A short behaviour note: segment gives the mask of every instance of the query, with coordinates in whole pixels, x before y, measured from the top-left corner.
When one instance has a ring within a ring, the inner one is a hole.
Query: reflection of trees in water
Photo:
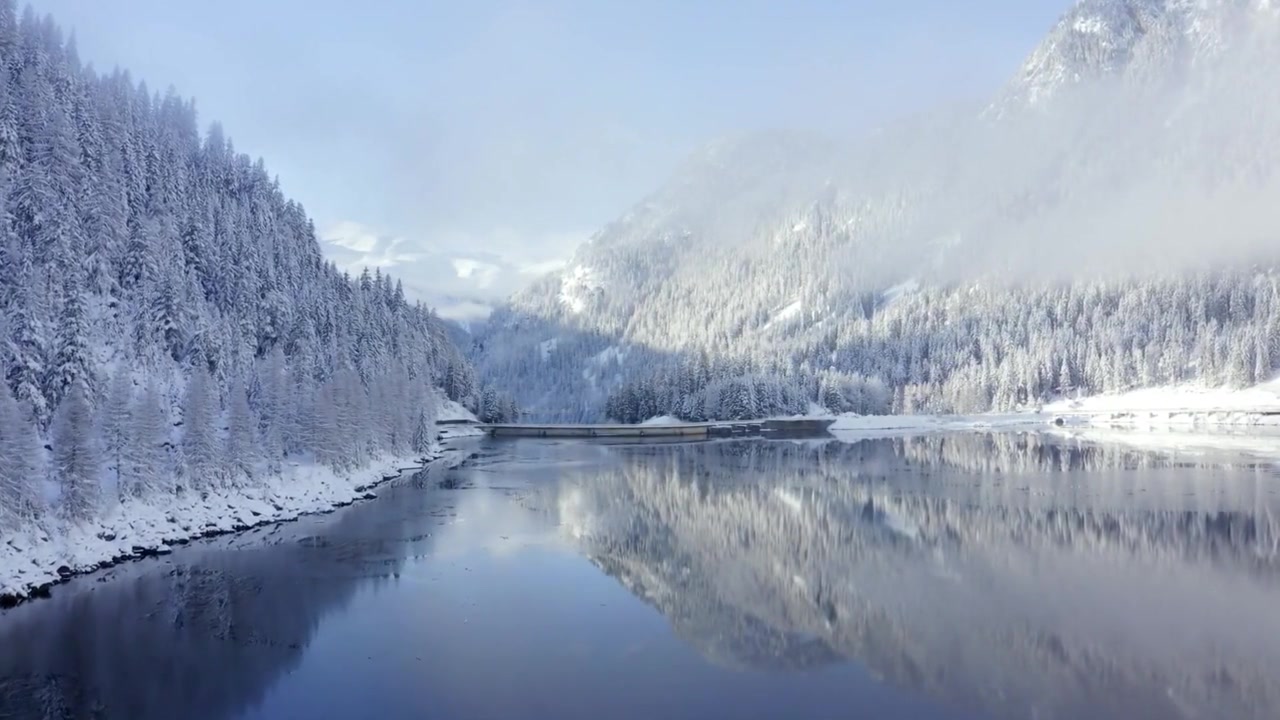
[[[1047,444],[1036,438],[1002,440],[976,436],[816,445],[754,442],[623,450],[618,467],[567,479],[558,491],[562,520],[597,564],[668,615],[676,631],[716,661],[736,666],[791,669],[849,657],[896,683],[951,702],[1008,717],[1274,717],[1280,706],[1280,684],[1273,671],[1280,663],[1280,620],[1272,619],[1280,593],[1273,496],[1260,494],[1256,470],[1190,469],[1127,450]],[[1105,486],[1118,483],[1135,491],[1132,496]]]
[[[975,472],[1042,472],[1046,473],[1076,471],[1098,472],[1116,470],[1165,469],[1171,466],[1209,468],[1219,467],[1221,463],[1194,464],[1184,460],[1175,461],[1165,454],[1117,445],[1095,444],[1072,439],[1031,432],[1022,433],[994,432],[959,435],[939,434],[896,440],[897,452],[906,459],[926,465],[943,464]],[[1246,463],[1245,467],[1255,467]]]
[[[407,493],[397,500],[395,516],[387,517],[388,502],[353,507],[318,527],[316,535],[244,550],[178,553],[168,567],[123,566],[117,570],[126,577],[100,585],[87,578],[62,589],[53,599],[21,607],[0,619],[0,718],[121,718],[132,720],[151,718],[223,718],[235,715],[260,701],[276,679],[296,666],[324,616],[345,606],[361,585],[386,581],[403,566],[404,539],[390,523],[407,530],[423,513],[411,505],[425,497],[423,493]]]
[[[1000,535],[1021,543],[1072,546],[1101,545],[1149,554],[1160,553],[1237,564],[1263,571],[1280,572],[1280,498],[1273,492],[1280,480],[1268,467],[1252,465],[1231,468],[1174,463],[1164,456],[1122,448],[1091,446],[1033,435],[975,434],[807,445],[758,442],[713,444],[693,453],[672,446],[640,449],[626,454],[635,466],[660,469],[668,476],[703,484],[725,478],[769,484],[816,504],[838,504],[842,513],[855,504],[858,512],[889,522],[905,521],[924,544]]]

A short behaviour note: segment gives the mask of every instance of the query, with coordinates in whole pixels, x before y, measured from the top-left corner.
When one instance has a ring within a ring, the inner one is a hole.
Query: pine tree
[[[23,413],[6,386],[0,383],[0,528],[13,529],[40,516],[43,506],[43,500],[40,490],[40,478],[39,445],[34,426]]]
[[[224,465],[233,484],[238,484],[242,478],[253,479],[258,458],[257,441],[255,435],[255,420],[250,409],[244,389],[237,384],[233,384],[230,390],[227,417],[227,432],[224,447]]]
[[[343,438],[344,434],[340,421],[339,400],[336,389],[336,383],[332,378],[321,387],[315,397],[314,405],[307,414],[308,422],[308,440],[307,444],[313,453],[316,461],[336,470],[345,469],[350,461]]]
[[[30,431],[0,429],[0,443],[26,448],[0,458],[6,478],[23,476],[37,466],[35,485],[5,485],[9,497],[53,477],[73,506],[59,508],[79,517],[100,508],[86,494],[114,476],[120,498],[170,491],[180,476],[193,487],[207,488],[222,475],[225,455],[236,456],[242,480],[256,453],[274,473],[286,453],[314,455],[344,469],[364,464],[376,452],[405,449],[411,442],[423,383],[449,383],[455,395],[474,407],[478,385],[472,366],[450,342],[443,322],[380,272],[350,279],[323,258],[313,224],[299,205],[285,198],[263,164],[237,152],[216,124],[202,139],[195,125],[194,104],[173,94],[156,95],[121,71],[102,76],[81,65],[73,43],[64,43],[54,23],[27,12],[21,24],[12,23],[12,0],[0,0],[0,373]],[[186,383],[179,431],[175,434],[169,399],[153,386],[131,401],[122,384],[127,373],[165,385]],[[84,470],[93,450],[110,472],[86,486],[81,475],[37,472],[45,462],[43,439],[74,469]],[[78,443],[60,434],[86,411],[102,423]],[[252,398],[232,386],[248,368],[259,374]],[[219,436],[220,402],[227,397],[227,436]],[[24,517],[32,514],[29,502],[16,500]],[[104,372],[111,376],[110,388],[98,387]]]
[[[436,418],[434,401],[428,399],[419,404],[414,423],[411,444],[411,450],[415,453],[422,455],[428,454],[434,447],[436,435]]]
[[[37,295],[33,291],[31,273],[21,272],[18,281],[17,297],[13,304],[9,333],[10,365],[7,369],[6,376],[18,402],[30,404],[41,427],[46,426],[53,410],[44,393],[43,382],[45,374],[45,342],[40,310],[34,304]]]
[[[120,368],[112,377],[107,398],[100,411],[100,433],[103,451],[108,470],[113,472],[118,499],[122,500],[136,493],[137,480],[133,475],[134,469],[127,460],[132,426],[133,383],[129,373]]]
[[[189,487],[198,490],[206,490],[213,487],[220,470],[220,455],[216,439],[215,419],[217,415],[216,401],[210,394],[210,379],[207,371],[202,367],[195,369],[188,383],[183,405],[182,434],[182,456]]]
[[[174,468],[170,456],[170,421],[160,393],[153,384],[145,388],[140,398],[133,408],[125,462],[128,469],[127,476],[130,480],[126,487],[136,496],[140,497],[159,492],[171,492],[174,485]]]
[[[292,415],[288,410],[292,402],[288,382],[285,355],[277,346],[260,365],[259,381],[261,388],[258,415],[263,457],[270,472],[278,472],[288,439],[297,433],[291,428]]]
[[[92,410],[84,383],[78,379],[70,387],[61,405],[57,409],[52,426],[53,471],[61,489],[60,512],[65,519],[72,521],[90,520],[100,508],[100,485],[101,457]]]
[[[841,413],[847,411],[846,400],[843,393],[837,384],[830,379],[823,384],[820,404],[833,413]]]
[[[182,285],[166,274],[154,285],[149,287],[146,305],[138,324],[138,339],[140,348],[158,348],[171,359],[182,363],[189,359],[187,354],[190,320],[184,301]],[[202,337],[203,344],[207,346],[210,338]],[[207,361],[210,353],[204,354]]]
[[[491,387],[487,387],[482,391],[480,404],[477,415],[482,422],[491,423],[496,423],[504,421],[501,415],[500,399],[497,391]]]
[[[57,406],[74,383],[84,383],[88,396],[92,397],[94,385],[93,370],[94,363],[90,356],[88,337],[89,333],[88,321],[82,287],[82,278],[68,273],[63,289],[63,309],[59,317],[54,347],[54,353],[44,385],[44,394],[52,405]]]

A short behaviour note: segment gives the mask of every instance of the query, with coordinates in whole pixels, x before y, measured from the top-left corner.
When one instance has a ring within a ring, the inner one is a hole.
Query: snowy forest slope
[[[1067,12],[1008,85],[981,111],[947,111],[886,127],[856,142],[840,143],[775,131],[716,144],[695,156],[667,185],[583,245],[566,268],[545,278],[499,307],[477,343],[482,375],[519,390],[522,405],[545,417],[642,419],[651,412],[692,418],[754,416],[793,411],[816,399],[834,410],[968,411],[1029,405],[1055,396],[1187,381],[1241,385],[1269,377],[1280,357],[1277,186],[1280,151],[1280,89],[1264,70],[1280,62],[1280,13],[1254,0],[1082,0]]]
[[[313,225],[299,205],[285,197],[262,163],[237,152],[216,123],[202,135],[193,103],[171,91],[158,95],[123,71],[101,74],[82,63],[53,20],[27,10],[18,20],[14,0],[0,0],[0,371],[0,536],[25,528],[43,538],[58,538],[67,524],[90,522],[108,509],[162,495],[166,501],[249,487],[278,474],[283,464],[315,463],[341,473],[360,468],[378,457],[422,453],[434,442],[434,412],[440,392],[475,408],[486,394],[475,383],[474,372],[432,310],[407,300],[398,282],[377,273],[350,279],[322,258]]]

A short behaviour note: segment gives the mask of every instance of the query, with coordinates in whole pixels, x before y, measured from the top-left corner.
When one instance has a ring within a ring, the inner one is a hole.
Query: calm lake
[[[743,441],[629,446],[528,440],[478,442],[479,456],[458,471],[432,470],[381,488],[378,499],[328,515],[190,546],[165,558],[126,565],[55,588],[54,597],[0,614],[0,719],[14,718],[831,718],[1280,718],[1280,468],[1241,451],[1171,455],[1128,445],[1031,434],[975,433],[843,442]]]

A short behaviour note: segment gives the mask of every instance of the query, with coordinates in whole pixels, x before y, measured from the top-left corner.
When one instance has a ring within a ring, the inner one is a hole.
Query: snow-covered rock
[[[1253,0],[1081,0],[1070,8],[1024,64],[1018,76],[1010,83],[992,109],[997,113],[1015,111],[1028,107],[1043,107],[1069,89],[1101,80],[1112,80],[1138,86],[1167,81],[1188,69],[1213,63],[1250,28],[1275,19],[1270,3]]]

